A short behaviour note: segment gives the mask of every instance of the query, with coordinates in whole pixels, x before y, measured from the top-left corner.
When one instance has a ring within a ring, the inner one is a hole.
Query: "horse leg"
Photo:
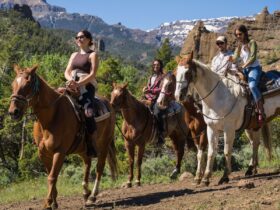
[[[128,180],[126,184],[127,189],[132,187],[132,182],[134,175],[133,171],[134,167],[134,159],[135,149],[135,145],[132,143],[130,143],[126,141],[126,144],[125,144],[127,152],[128,152],[129,164],[129,171]]]
[[[57,195],[57,191],[56,184],[59,173],[63,164],[64,158],[65,158],[65,154],[61,153],[55,153],[53,156],[52,163],[52,167],[51,165],[50,170],[48,176],[48,193],[44,209],[54,209],[58,208],[57,201],[56,202]]]
[[[48,176],[49,175],[52,168],[52,158],[51,158],[48,156],[43,154],[43,153],[39,148],[39,158],[43,163],[47,171]],[[55,201],[51,201],[51,202],[49,205],[47,200],[46,199],[44,206],[44,209],[51,209],[50,204],[54,203],[52,202],[56,203],[57,206],[57,202]],[[57,191],[56,189],[55,187],[55,191]]]
[[[260,142],[260,133],[259,131],[245,130],[246,135],[248,138],[252,147],[253,151],[249,166],[245,174],[245,176],[249,176],[257,174],[258,158],[258,150]]]
[[[218,138],[218,131],[214,130],[209,126],[207,126],[208,145],[208,155],[206,168],[205,173],[202,180],[202,183],[207,186],[210,184],[210,176],[211,178],[213,168],[214,160],[215,157],[217,152]]]
[[[172,172],[170,176],[170,179],[176,179],[180,172],[181,166],[181,162],[184,154],[185,138],[182,138],[185,134],[178,135],[177,133],[172,133],[170,136],[171,140],[172,138],[173,147],[176,153],[177,158],[176,161],[176,166],[174,170]]]
[[[199,139],[196,137],[198,133],[197,131],[192,135],[194,136],[193,138],[196,144],[197,150],[198,148],[197,155],[197,168],[196,175],[194,179],[195,184],[198,185],[200,184],[205,171],[207,155],[205,149],[206,151],[207,143],[207,138],[206,133],[204,133],[200,134]]]
[[[195,183],[195,184],[199,185],[201,181],[204,171],[203,163],[204,159],[203,158],[204,152],[198,144],[197,146],[198,151],[197,154],[197,166],[196,175],[194,179]]]
[[[101,180],[101,179],[105,165],[106,161],[107,153],[108,155],[108,150],[102,150],[104,151],[100,151],[100,154],[99,152],[98,157],[96,171],[96,177],[93,189],[90,195],[87,200],[85,205],[87,206],[91,206],[95,203],[96,199],[96,197],[99,191],[99,187]]]
[[[141,177],[141,169],[142,161],[145,149],[145,144],[141,144],[143,145],[138,146],[137,162],[137,178],[135,182],[136,185],[139,186],[141,185],[141,181],[140,183]]]
[[[82,158],[84,162],[84,175],[82,184],[83,188],[83,196],[85,201],[86,201],[91,193],[90,189],[89,191],[88,183],[91,165],[91,158],[87,156],[82,156]]]
[[[228,177],[231,172],[231,161],[232,153],[233,143],[235,135],[235,132],[231,129],[229,129],[224,131],[224,150],[225,162],[225,166],[224,173],[222,177],[219,181],[218,184],[228,183],[229,181],[229,177]]]

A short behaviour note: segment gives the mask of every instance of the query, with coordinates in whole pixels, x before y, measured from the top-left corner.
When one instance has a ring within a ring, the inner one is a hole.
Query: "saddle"
[[[64,94],[67,97],[70,102],[79,121],[82,121],[83,118],[85,118],[84,113],[81,106],[78,102],[78,99],[80,95],[76,92],[66,88],[62,87],[61,87],[57,90],[60,94]],[[93,99],[94,114],[94,118],[96,122],[99,122],[103,120],[108,118],[110,115],[110,110],[103,99],[97,96],[96,95]]]
[[[240,131],[244,129],[249,129],[258,130],[260,127],[258,123],[257,122],[257,115],[258,117],[257,108],[253,98],[247,82],[240,84],[244,87],[245,93],[246,97],[247,95],[247,105],[245,106],[244,113],[244,119],[242,125],[237,131]],[[275,70],[274,71],[264,72],[263,73],[260,80],[259,87],[260,90],[262,94],[262,98],[263,99],[265,104],[265,99],[276,95],[280,94],[280,72],[279,72]]]

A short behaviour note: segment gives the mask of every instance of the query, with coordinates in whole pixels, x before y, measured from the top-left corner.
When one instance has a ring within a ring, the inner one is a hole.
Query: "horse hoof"
[[[246,177],[250,176],[254,175],[253,174],[252,170],[247,170],[245,174]]]
[[[197,178],[195,178],[193,182],[194,183],[192,184],[197,186],[201,184],[201,179]]]
[[[253,166],[249,166],[245,174],[245,176],[252,176],[253,175],[253,171],[254,167]]]
[[[91,193],[90,190],[88,193],[84,193],[83,195],[84,201],[87,201]]]
[[[96,198],[96,197],[89,196],[85,204],[85,207],[91,207],[95,204]]]
[[[218,185],[220,185],[226,183],[228,183],[229,182],[229,178],[227,177],[223,177],[219,180]]]
[[[206,187],[208,187],[210,183],[210,181],[208,180],[202,180],[200,185]]]
[[[51,209],[54,210],[54,209],[58,209],[58,204],[57,203],[53,203]]]
[[[132,187],[132,183],[131,182],[127,182],[129,183],[126,183],[126,188],[131,188]]]
[[[136,181],[135,184],[138,188],[139,187],[141,186],[141,182],[140,181]]]
[[[170,176],[170,180],[171,178],[172,180],[177,179],[179,172],[177,169],[175,169]]]

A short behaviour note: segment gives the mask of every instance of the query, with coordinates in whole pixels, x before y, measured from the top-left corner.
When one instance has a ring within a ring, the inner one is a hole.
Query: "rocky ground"
[[[133,187],[129,189],[121,188],[101,191],[95,206],[87,209],[121,209],[138,210],[142,209],[157,210],[165,210],[212,209],[250,209],[280,210],[280,171],[276,172],[271,170],[260,170],[257,176],[244,178],[243,172],[236,172],[232,173],[230,183],[223,185],[217,185],[218,177],[213,178],[212,182],[209,187],[193,186],[191,177],[186,178],[181,181],[177,181],[173,183],[165,184],[144,185],[140,187]],[[82,196],[78,197],[64,197],[58,196],[59,209],[84,209]],[[27,209],[29,210],[42,209],[43,200],[33,200],[33,201],[8,204],[0,207],[0,209],[10,210]]]

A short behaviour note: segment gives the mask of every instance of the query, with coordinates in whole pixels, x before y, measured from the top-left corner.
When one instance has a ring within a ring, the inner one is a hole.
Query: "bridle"
[[[194,65],[193,63],[194,67],[195,68],[190,71],[185,74],[187,74],[186,77],[187,79],[184,81],[176,81],[176,83],[180,83],[182,84],[187,83],[186,88],[185,86],[186,90],[188,90],[190,82],[190,81],[195,82],[194,79],[195,81],[196,73],[196,68],[195,64]],[[218,86],[222,79],[223,78],[220,78],[214,87],[203,97],[198,99],[199,100],[194,100],[195,103],[199,102],[205,99],[210,96],[213,92]]]
[[[25,96],[20,95],[16,94],[12,94],[11,97],[11,101],[14,101],[19,102],[25,105],[27,104],[28,106],[30,103],[30,102],[32,99],[39,91],[40,82],[38,77],[35,73],[32,77],[31,75],[31,87],[32,91],[29,95]]]

